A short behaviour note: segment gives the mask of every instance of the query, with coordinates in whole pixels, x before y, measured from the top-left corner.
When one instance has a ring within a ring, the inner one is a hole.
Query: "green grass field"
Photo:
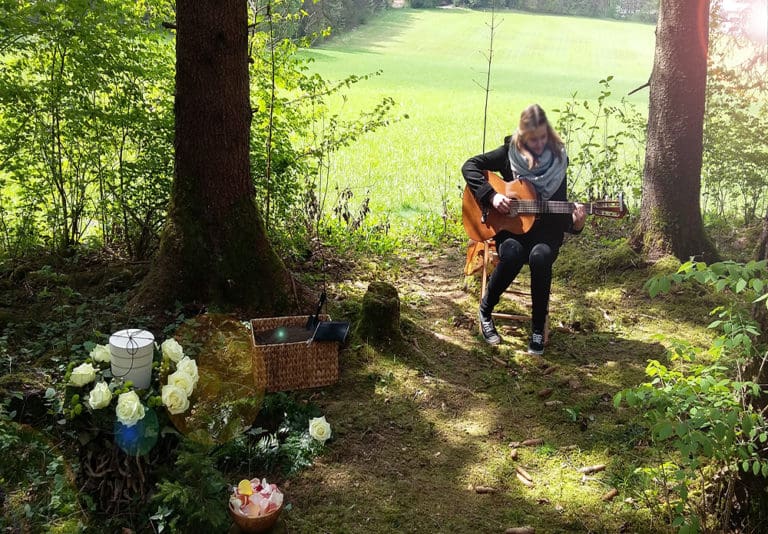
[[[483,150],[483,115],[490,35],[491,13],[455,9],[413,10],[390,10],[351,33],[331,39],[321,46],[303,53],[315,60],[311,69],[334,81],[351,74],[361,75],[381,70],[383,74],[353,86],[346,101],[333,103],[347,118],[388,96],[395,98],[397,114],[410,117],[376,132],[335,155],[331,173],[339,185],[351,187],[357,200],[370,191],[372,211],[389,214],[394,223],[442,211],[442,199],[447,195],[457,207],[464,183],[459,170],[465,159]],[[613,74],[611,89],[616,100],[647,81],[653,64],[654,29],[652,25],[583,18],[504,12],[496,13],[487,126],[486,149],[494,148],[515,128],[521,109],[536,101],[547,110],[553,123],[558,120],[555,112],[576,93],[580,99],[594,99],[600,94],[599,80]],[[647,88],[629,98],[644,115],[647,110]]]

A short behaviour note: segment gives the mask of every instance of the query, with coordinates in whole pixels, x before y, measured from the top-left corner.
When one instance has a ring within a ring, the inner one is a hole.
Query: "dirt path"
[[[582,483],[576,467],[613,461],[610,452],[627,446],[617,439],[616,414],[610,399],[622,384],[633,384],[642,378],[647,355],[659,355],[661,346],[636,339],[635,335],[609,336],[604,332],[580,333],[563,330],[555,335],[543,359],[522,353],[527,339],[527,325],[500,326],[506,343],[490,348],[477,337],[474,316],[477,305],[476,289],[464,290],[462,249],[440,254],[420,254],[393,272],[372,273],[372,279],[387,277],[396,284],[401,298],[403,329],[409,346],[396,352],[376,351],[365,345],[353,345],[341,354],[342,377],[335,387],[317,392],[312,399],[322,405],[336,436],[324,457],[287,486],[295,509],[286,519],[291,532],[504,532],[507,527],[531,525],[539,532],[644,532],[653,530],[650,519],[634,506],[601,501],[601,496],[612,487],[615,471]],[[574,297],[556,288],[552,313],[561,318]],[[523,485],[516,476],[516,467],[524,467],[534,478],[533,488]],[[340,283],[336,290],[363,292],[368,281]],[[536,447],[519,447],[516,459],[509,444],[530,439],[542,440]],[[477,486],[494,488],[492,493],[476,493]],[[505,306],[520,307],[520,303],[506,302]],[[607,315],[615,310],[605,303]]]

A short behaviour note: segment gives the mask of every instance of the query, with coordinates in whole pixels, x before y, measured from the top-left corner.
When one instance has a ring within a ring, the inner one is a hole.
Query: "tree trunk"
[[[175,121],[175,174],[168,220],[163,232],[158,256],[133,303],[151,309],[164,309],[178,302],[210,306],[219,309],[240,309],[254,315],[271,315],[288,309],[290,302],[290,276],[272,248],[256,206],[249,165],[250,106],[247,43],[247,9],[245,0],[177,0],[177,27]]]
[[[716,250],[705,234],[700,209],[700,197],[704,115],[707,63],[709,0],[678,2],[661,0],[656,33],[655,59],[650,82],[650,101],[640,223],[633,237],[634,243],[652,259],[671,253],[683,262],[695,256],[697,260],[712,261],[717,258]]]

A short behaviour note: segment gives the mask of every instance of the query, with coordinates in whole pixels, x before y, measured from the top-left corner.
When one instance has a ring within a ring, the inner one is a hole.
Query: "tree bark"
[[[700,209],[700,199],[704,112],[707,68],[709,0],[695,0],[684,2],[661,1],[657,26],[654,64],[650,82],[650,101],[640,223],[633,237],[634,243],[652,259],[671,254],[684,261],[694,257],[699,260],[710,261],[717,259],[717,252],[705,234]]]
[[[150,309],[164,309],[178,302],[200,304],[222,310],[241,309],[254,316],[275,314],[290,308],[290,276],[269,242],[263,222],[257,209],[249,164],[250,108],[247,44],[247,3],[243,0],[177,0],[177,18],[175,124],[175,174],[168,220],[164,229],[158,256],[132,303]]]

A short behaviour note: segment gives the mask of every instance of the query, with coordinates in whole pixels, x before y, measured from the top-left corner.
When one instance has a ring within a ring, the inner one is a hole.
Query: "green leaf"
[[[647,286],[650,297],[654,298],[658,295],[659,291],[659,286],[658,279],[654,278],[649,281]]]
[[[747,281],[742,278],[741,280],[740,278],[736,284],[735,291],[738,293],[742,292],[747,286]]]
[[[752,466],[752,471],[755,476],[759,474],[761,469],[761,465],[759,460],[754,460]]]
[[[674,427],[670,422],[665,420],[661,422],[656,425],[655,432],[659,440],[665,440],[669,438],[674,432]]]
[[[748,435],[750,434],[753,427],[753,423],[750,414],[746,413],[743,417],[742,422],[742,427],[744,432]]]
[[[719,279],[715,284],[715,288],[717,291],[721,291],[725,288],[727,284],[727,280],[725,279]]]
[[[753,289],[757,294],[762,293],[764,286],[764,281],[758,278],[756,278],[751,280],[751,285]]]

